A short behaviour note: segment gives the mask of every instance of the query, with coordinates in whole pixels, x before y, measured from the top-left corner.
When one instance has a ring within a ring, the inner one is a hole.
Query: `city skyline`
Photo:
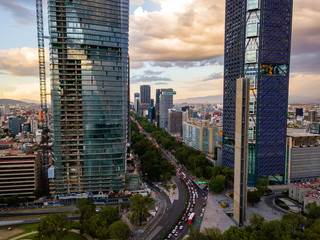
[[[224,7],[224,0],[218,0],[213,3],[207,0],[178,0],[173,3],[168,0],[133,0],[130,7],[130,46],[131,70],[131,101],[135,92],[139,92],[140,85],[151,84],[151,98],[155,98],[155,89],[169,87],[178,90],[175,99],[183,99],[189,97],[199,97],[217,95],[222,95],[223,89],[223,71]],[[1,16],[1,27],[6,34],[3,38],[0,50],[0,79],[2,86],[0,93],[0,98],[23,99],[39,100],[38,60],[37,49],[35,11],[35,3],[31,1],[14,0],[0,2]],[[289,91],[290,96],[297,96],[318,98],[317,90],[320,86],[320,75],[316,64],[320,58],[318,38],[319,29],[316,25],[319,15],[320,8],[315,1],[309,1],[295,0],[294,5],[291,68]],[[157,22],[157,29],[151,26]],[[44,29],[47,33],[47,25]]]

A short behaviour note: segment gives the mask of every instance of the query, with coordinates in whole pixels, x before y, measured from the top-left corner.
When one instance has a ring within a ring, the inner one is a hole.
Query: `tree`
[[[120,216],[118,211],[115,207],[109,206],[107,206],[103,208],[102,211],[100,211],[99,215],[106,221],[108,226],[117,221],[120,220]]]
[[[308,212],[308,217],[312,219],[316,219],[320,218],[320,206],[316,206],[318,205],[314,202],[312,203],[307,204],[306,208]]]
[[[196,178],[197,177],[199,178],[203,176],[203,172],[201,167],[197,167],[195,171]]]
[[[172,186],[171,186],[174,191],[177,187],[177,185],[176,184],[172,184]]]
[[[96,207],[95,206],[90,200],[86,198],[79,199],[76,206],[79,210],[80,214],[80,222],[82,223],[84,221],[89,220],[94,214],[95,216],[95,211]]]
[[[154,207],[154,199],[151,198],[147,196],[143,196],[140,194],[134,194],[130,199],[130,211],[131,213],[129,217],[132,223],[139,223],[140,227],[141,226],[143,219],[147,218],[149,216],[149,212],[148,211]]]
[[[264,216],[263,218],[260,214],[256,213],[253,212],[250,217],[249,221],[252,228],[256,230],[261,230],[262,226],[265,221]]]
[[[208,240],[206,239],[210,240],[208,239],[212,240],[210,239],[214,240],[219,239],[221,236],[221,232],[219,228],[204,228],[203,233],[205,235],[205,239]]]
[[[247,194],[247,199],[248,203],[253,205],[259,202],[260,202],[261,198],[259,191],[255,190],[257,191],[248,191]]]
[[[221,240],[247,240],[249,239],[249,235],[246,231],[245,229],[236,227],[234,226],[232,226],[222,234]]]
[[[109,230],[110,236],[112,239],[121,240],[125,240],[129,239],[130,235],[131,235],[131,231],[126,223],[120,220],[116,222],[114,222],[111,226],[110,224]]]
[[[44,189],[41,187],[37,188],[36,189],[33,193],[33,194],[35,197],[37,199],[43,196],[44,196]]]
[[[68,219],[66,214],[61,214],[63,215],[50,215],[41,220],[38,227],[39,236],[42,237],[42,236],[47,237],[51,240],[54,236],[55,238],[56,239],[62,239],[68,232],[71,228],[71,223]]]
[[[219,175],[215,176],[217,177],[212,177],[212,178],[209,183],[210,190],[211,190],[216,193],[220,193],[224,190],[225,186],[225,176]]]

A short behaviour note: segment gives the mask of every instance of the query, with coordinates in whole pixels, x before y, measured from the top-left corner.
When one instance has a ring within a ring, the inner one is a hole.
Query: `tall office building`
[[[160,127],[166,129],[167,131],[168,127],[169,118],[168,115],[169,115],[168,110],[173,107],[173,95],[177,94],[176,93],[172,88],[168,89],[161,89],[160,99],[159,110],[160,114],[159,117]]]
[[[49,16],[50,50],[54,143],[54,155],[55,175],[53,192],[57,194],[106,191],[122,189],[125,170],[126,144],[128,129],[128,103],[129,99],[128,66],[128,24],[129,4],[128,0],[100,0],[82,1],[48,0]]]
[[[248,171],[248,184],[255,184],[258,177],[274,176],[280,182],[284,180],[285,169],[287,109],[288,101],[288,90],[292,21],[292,0],[226,0],[225,50],[224,77],[224,96],[223,141],[223,164],[230,167],[234,167],[234,160],[236,85],[236,79],[243,77],[250,78],[249,132]]]
[[[134,93],[134,109],[136,113],[139,113],[139,107],[140,103],[139,105],[140,99],[140,94],[138,93]]]
[[[151,101],[150,93],[151,89],[150,91],[150,85],[141,85],[140,88],[140,103],[143,104],[149,104],[150,106],[150,99]]]
[[[159,129],[160,125],[160,101],[161,89],[156,89],[156,97],[155,101],[156,100],[155,104],[156,112],[156,118],[157,126]]]

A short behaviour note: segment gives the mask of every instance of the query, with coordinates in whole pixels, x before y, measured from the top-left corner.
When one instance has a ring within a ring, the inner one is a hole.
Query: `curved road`
[[[275,210],[284,214],[291,213],[288,211],[286,211],[280,207],[278,207],[275,203],[274,205],[273,201],[275,198],[283,196],[282,194],[274,194],[276,195],[266,196],[264,200],[266,205],[271,208]]]

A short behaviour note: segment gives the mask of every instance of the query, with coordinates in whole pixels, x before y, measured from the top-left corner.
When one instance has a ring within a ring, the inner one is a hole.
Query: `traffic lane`
[[[193,210],[194,213],[195,211],[195,217],[199,217],[202,212],[202,209],[206,207],[203,206],[203,203],[206,203],[206,198],[205,200],[206,195],[203,196],[202,194],[203,192],[201,188],[197,187],[197,185],[195,185],[196,190],[198,194],[198,198],[195,199],[195,204]],[[184,223],[184,227],[180,234],[179,235],[177,239],[181,239],[188,233],[189,229],[189,225],[186,223]],[[191,196],[189,201],[190,203],[190,199],[192,204],[193,195],[191,191]],[[194,184],[193,180],[192,183],[193,184]],[[202,222],[202,219],[201,220]]]
[[[172,207],[169,211],[168,217],[164,219],[158,224],[162,226],[162,228],[154,238],[155,239],[159,239],[170,230],[172,230],[175,226],[176,221],[179,219],[184,210],[187,198],[187,192],[186,192],[184,184],[182,183],[178,177],[174,177],[178,188],[179,190],[179,199],[174,201],[172,205]]]
[[[164,218],[166,218],[167,213],[165,209],[163,209],[163,212],[158,214],[161,214],[157,216],[161,219],[158,222],[156,219],[146,230],[147,234],[145,236],[145,233],[143,234],[139,237],[137,238],[139,239],[141,238],[146,239],[155,233],[153,232],[157,230],[156,227],[159,226],[159,222]],[[154,190],[158,192],[156,193],[160,195],[158,196],[164,199],[166,203],[166,207],[171,208],[171,202],[169,198],[166,193],[165,193],[159,188],[154,184],[148,180],[144,180],[145,183]],[[153,229],[149,232],[148,232],[150,228]]]

